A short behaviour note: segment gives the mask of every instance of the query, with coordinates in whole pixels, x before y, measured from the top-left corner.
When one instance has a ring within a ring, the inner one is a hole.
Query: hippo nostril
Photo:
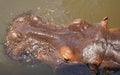
[[[19,43],[23,38],[22,34],[14,31],[12,31],[8,34],[7,41],[13,41],[17,43]]]
[[[16,33],[17,35],[17,37],[19,40],[23,38],[21,33]]]

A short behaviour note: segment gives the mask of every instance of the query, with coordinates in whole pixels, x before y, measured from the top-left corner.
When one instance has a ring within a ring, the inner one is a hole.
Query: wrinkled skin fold
[[[7,55],[9,55],[12,59],[20,61],[28,62],[35,61],[43,61],[52,63],[57,65],[62,64],[77,63],[90,64],[94,64],[98,66],[100,68],[120,68],[120,28],[114,28],[110,29],[107,27],[107,23],[108,19],[107,17],[103,19],[100,23],[90,24],[85,21],[81,19],[77,19],[72,22],[68,25],[64,26],[59,26],[53,25],[50,23],[43,21],[43,19],[39,16],[32,14],[25,14],[14,19],[8,32],[7,31],[6,40],[5,46]]]

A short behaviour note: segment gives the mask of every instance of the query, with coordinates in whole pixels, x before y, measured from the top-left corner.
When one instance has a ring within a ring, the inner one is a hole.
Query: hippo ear
[[[107,29],[108,27],[108,17],[104,17],[102,21],[101,22],[102,26]]]
[[[91,24],[89,24],[85,21],[81,19],[75,19],[74,21],[69,24],[68,28],[73,31],[80,32],[81,32],[87,29],[90,25]]]

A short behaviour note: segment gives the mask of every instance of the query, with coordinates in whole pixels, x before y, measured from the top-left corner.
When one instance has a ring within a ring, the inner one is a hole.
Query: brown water
[[[3,44],[5,36],[6,31],[8,26],[14,17],[20,14],[30,11],[39,15],[43,17],[44,19],[59,25],[66,24],[77,18],[81,18],[91,23],[96,22],[100,22],[103,17],[108,16],[109,18],[109,27],[120,27],[120,23],[119,19],[120,15],[120,8],[119,10],[120,4],[120,0],[0,0],[0,75],[53,75],[53,72],[49,66],[44,64],[34,65],[24,65],[14,61],[5,56],[4,51]]]

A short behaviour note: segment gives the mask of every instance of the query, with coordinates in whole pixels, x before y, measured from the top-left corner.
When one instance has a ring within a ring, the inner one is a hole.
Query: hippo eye
[[[64,60],[67,64],[68,63],[71,61],[68,59],[64,58]]]

